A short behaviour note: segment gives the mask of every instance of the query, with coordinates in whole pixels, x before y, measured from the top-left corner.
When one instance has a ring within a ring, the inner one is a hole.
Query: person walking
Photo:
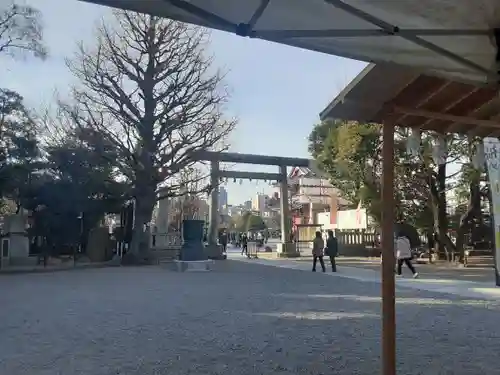
[[[219,241],[223,248],[223,252],[226,252],[228,243],[228,235],[226,231],[224,230],[221,235],[219,239]]]
[[[328,236],[326,241],[325,254],[329,257],[332,269],[332,273],[337,271],[336,266],[336,262],[335,258],[338,254],[338,242],[332,230],[328,230]]]
[[[241,247],[243,234],[240,231],[237,235],[237,238],[236,247],[239,248]]]
[[[241,255],[245,255],[248,256],[248,238],[246,233],[243,233],[241,237],[241,244],[242,248]]]
[[[315,232],[315,237],[313,241],[313,247],[312,251],[313,259],[313,267],[312,271],[316,273],[316,264],[319,259],[319,261],[323,272],[326,272],[325,263],[324,265],[323,255],[325,244],[320,231]]]
[[[397,268],[396,272],[398,276],[402,276],[402,265],[405,264],[409,268],[412,273],[414,278],[418,278],[418,273],[412,263],[411,245],[409,239],[402,233],[398,233],[396,240],[395,247],[397,262]]]

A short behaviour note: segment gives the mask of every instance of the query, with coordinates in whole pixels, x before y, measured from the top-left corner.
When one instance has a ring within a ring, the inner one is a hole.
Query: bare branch
[[[199,173],[197,155],[200,150],[220,151],[225,149],[228,136],[236,124],[235,120],[225,119],[223,113],[228,97],[220,72],[213,67],[211,57],[205,55],[209,36],[205,30],[165,19],[129,12],[115,11],[115,22],[102,22],[96,31],[96,43],[92,46],[79,45],[75,57],[67,64],[80,83],[73,89],[72,102],[62,106],[75,125],[82,129],[88,128],[102,135],[114,149],[118,158],[115,165],[131,180],[136,200],[136,224],[144,224],[150,221],[158,187],[162,187],[162,194],[173,196],[206,192],[209,188],[205,174]]]
[[[21,5],[11,2],[12,3],[0,7],[0,53],[6,53],[12,56],[19,56],[17,54],[30,53],[39,58],[45,59],[47,55],[47,50],[43,42],[43,27],[41,21],[41,13],[34,8],[26,5]]]

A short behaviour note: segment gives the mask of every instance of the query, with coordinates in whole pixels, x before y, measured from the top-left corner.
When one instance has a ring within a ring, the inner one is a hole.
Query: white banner
[[[332,224],[330,218],[330,212],[318,213],[317,218],[317,223],[322,225],[323,230],[324,229],[353,230],[354,229],[367,229],[367,218],[366,209],[352,210],[347,210],[337,211],[337,215],[336,224]]]
[[[484,148],[484,157],[487,165],[493,208],[492,206],[494,232],[495,238],[495,257],[496,273],[500,268],[500,190],[500,140],[496,138],[492,138],[488,137],[483,140]]]

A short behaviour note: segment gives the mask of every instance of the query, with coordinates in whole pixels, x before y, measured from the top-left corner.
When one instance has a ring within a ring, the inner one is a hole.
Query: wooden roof
[[[452,81],[448,79],[423,74],[401,67],[370,64],[320,113],[320,119],[334,118],[364,122],[375,122],[379,123],[390,122],[398,126],[415,128],[442,133],[460,133],[472,136],[500,136],[500,97],[497,89],[485,86],[481,87],[469,84]]]

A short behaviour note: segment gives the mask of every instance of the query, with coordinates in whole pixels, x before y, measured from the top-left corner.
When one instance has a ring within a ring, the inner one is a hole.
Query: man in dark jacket
[[[338,242],[335,236],[334,235],[332,230],[328,230],[328,237],[326,242],[325,253],[329,258],[331,263],[332,271],[332,272],[336,272],[336,263],[335,258],[338,254]]]
[[[227,251],[228,239],[228,235],[226,231],[224,230],[221,234],[219,238],[219,242],[221,246],[222,245],[223,248],[223,252],[225,252]]]
[[[241,244],[242,248],[241,255],[245,255],[244,254],[248,257],[248,238],[246,233],[243,233],[241,239]]]

